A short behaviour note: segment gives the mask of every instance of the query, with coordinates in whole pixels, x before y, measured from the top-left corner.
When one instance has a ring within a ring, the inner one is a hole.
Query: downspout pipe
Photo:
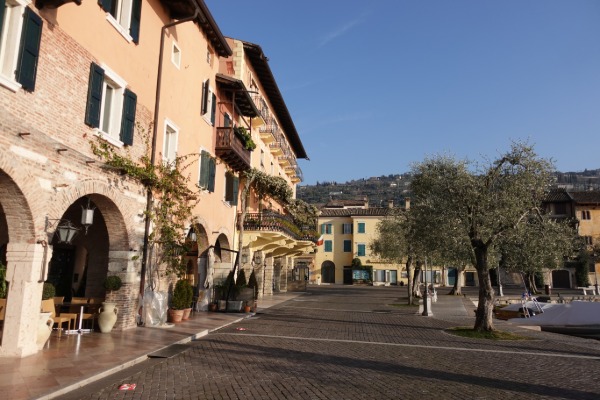
[[[157,132],[157,128],[159,120],[159,115],[161,91],[164,49],[165,34],[166,30],[174,26],[184,23],[196,20],[200,15],[200,9],[195,1],[191,0],[190,2],[196,10],[192,16],[169,23],[165,25],[161,28],[161,33],[157,79],[154,115],[152,131],[151,154],[151,164],[155,166],[156,156]],[[147,192],[146,217],[145,223],[143,249],[140,285],[140,292],[142,299],[144,295],[146,275],[147,271],[149,248],[150,220],[149,216],[152,210],[153,198],[152,188],[148,187]]]

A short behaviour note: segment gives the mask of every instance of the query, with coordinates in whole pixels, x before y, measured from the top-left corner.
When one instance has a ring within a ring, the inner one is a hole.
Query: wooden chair
[[[42,300],[42,312],[47,312],[51,313],[51,317],[54,321],[54,323],[57,327],[60,337],[63,329],[62,325],[66,322],[69,329],[71,326],[71,321],[75,321],[69,316],[56,316],[55,306],[54,299],[48,299],[46,300]]]
[[[72,330],[75,328],[75,322],[76,324],[78,314],[67,312],[65,312],[59,311],[59,317],[68,318],[70,318],[72,322],[69,323],[69,329]],[[60,306],[61,306],[64,300],[64,296],[56,296],[58,297],[54,297],[53,302],[54,301],[55,310],[60,310]]]

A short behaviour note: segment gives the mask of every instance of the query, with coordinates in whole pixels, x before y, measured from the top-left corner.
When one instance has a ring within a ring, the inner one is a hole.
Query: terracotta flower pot
[[[183,310],[183,314],[182,318],[183,320],[187,320],[189,319],[191,314],[192,308],[187,308]]]
[[[169,321],[173,323],[178,323],[182,321],[183,314],[184,310],[179,310],[169,309],[168,312],[169,317]]]

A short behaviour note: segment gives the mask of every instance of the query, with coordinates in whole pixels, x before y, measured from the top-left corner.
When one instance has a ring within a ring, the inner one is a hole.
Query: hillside
[[[332,198],[345,200],[361,199],[367,197],[371,206],[380,206],[387,205],[389,200],[393,200],[395,204],[400,205],[404,203],[404,197],[410,197],[410,174],[391,174],[391,175],[358,179],[343,183],[333,182],[319,182],[315,185],[300,185],[297,189],[297,197],[311,204],[319,206],[324,204]],[[600,190],[600,169],[586,170],[579,172],[556,172],[556,186],[566,188],[570,190]]]

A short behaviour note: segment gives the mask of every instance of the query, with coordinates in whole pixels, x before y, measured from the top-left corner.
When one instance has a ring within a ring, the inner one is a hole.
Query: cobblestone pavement
[[[310,287],[307,294],[281,304],[240,322],[218,330],[197,341],[191,342],[185,351],[168,359],[152,359],[71,393],[63,398],[108,399],[436,399],[600,399],[600,341],[523,330],[497,320],[497,329],[517,331],[533,340],[497,342],[456,337],[445,332],[448,327],[471,325],[474,320],[463,305],[463,299],[440,294],[438,303],[433,305],[434,317],[416,316],[414,308],[399,305],[406,289],[391,287]],[[134,391],[118,391],[122,383],[137,384]],[[459,312],[436,313],[436,304],[440,310],[454,310]]]

